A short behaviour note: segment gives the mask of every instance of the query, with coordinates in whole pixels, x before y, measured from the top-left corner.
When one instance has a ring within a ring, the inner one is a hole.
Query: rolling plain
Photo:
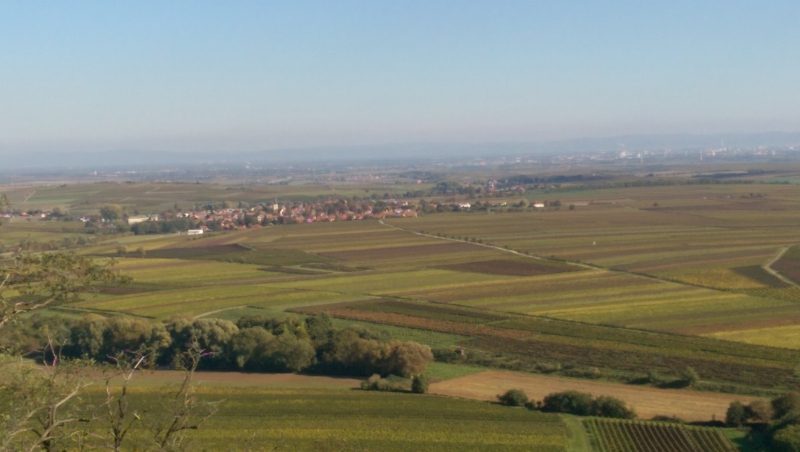
[[[440,213],[400,219],[280,225],[191,237],[181,234],[92,236],[77,251],[101,259],[114,259],[120,272],[132,278],[132,284],[85,294],[79,302],[52,310],[53,314],[71,316],[92,313],[166,319],[175,316],[236,318],[252,314],[277,316],[327,313],[339,324],[365,326],[396,338],[430,344],[436,357],[434,392],[477,399],[492,399],[492,394],[458,392],[459,378],[477,378],[480,370],[497,369],[548,375],[542,378],[583,381],[648,392],[654,399],[675,389],[663,389],[690,367],[700,376],[694,390],[685,390],[681,417],[696,421],[709,414],[718,417],[728,400],[775,395],[795,387],[800,356],[800,255],[797,225],[800,221],[800,186],[764,182],[568,190],[529,196],[529,202],[541,196],[560,199],[561,208]],[[392,440],[403,429],[384,436],[368,415],[387,397],[400,407],[406,427],[418,433],[418,449],[435,448],[442,437],[435,429],[453,431],[446,444],[457,448],[486,437],[486,446],[501,447],[537,443],[557,450],[567,446],[565,428],[558,416],[540,415],[533,424],[529,413],[449,398],[366,394],[340,389],[317,393],[253,385],[266,400],[298,399],[318,405],[355,406],[365,414],[346,422],[358,447],[384,449],[402,448]],[[265,202],[276,196],[312,196],[355,193],[356,189],[284,187],[277,193],[262,189],[208,187],[189,184],[104,184],[57,187],[11,187],[7,193],[21,206],[57,205],[71,211],[91,212],[114,198],[140,211],[197,203],[212,197]],[[23,240],[49,242],[84,236],[78,223],[15,220],[3,225],[0,242],[9,245]],[[300,433],[289,427],[297,420],[286,414],[277,423],[270,439],[300,448],[315,448],[331,439],[328,428],[340,421],[328,418]],[[452,418],[463,406],[466,417],[449,424],[422,426],[418,413],[435,411]],[[677,414],[633,397],[626,400],[646,417]],[[470,424],[490,416],[497,423],[480,435]],[[228,407],[214,423],[243,423]],[[524,435],[515,433],[518,422],[543,426]],[[233,390],[219,397],[245,404],[246,395]],[[700,414],[685,412],[697,402]]]

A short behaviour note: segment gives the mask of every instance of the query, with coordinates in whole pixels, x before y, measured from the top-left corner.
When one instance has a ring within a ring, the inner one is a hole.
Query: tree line
[[[290,317],[279,319],[257,316],[244,317],[235,322],[214,318],[174,318],[164,322],[125,316],[109,317],[90,315],[83,318],[45,328],[33,322],[31,329],[44,330],[50,335],[63,338],[58,353],[66,358],[81,358],[104,362],[123,352],[137,352],[149,357],[148,365],[152,367],[172,367],[187,348],[196,347],[204,352],[199,369],[257,372],[305,372],[357,376],[369,376],[373,374],[409,377],[422,374],[433,357],[430,347],[414,342],[392,340],[380,334],[361,328],[334,328],[330,319],[324,315],[302,318]],[[23,344],[22,338],[16,337],[14,341]],[[31,346],[44,339],[33,340]]]

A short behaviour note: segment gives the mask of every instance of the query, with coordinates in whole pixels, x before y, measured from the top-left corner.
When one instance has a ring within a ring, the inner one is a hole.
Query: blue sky
[[[530,141],[616,134],[800,130],[800,1],[514,1],[510,0],[214,1],[79,1],[42,2],[0,1],[0,151],[149,149],[164,150],[256,150],[289,147],[380,143]]]

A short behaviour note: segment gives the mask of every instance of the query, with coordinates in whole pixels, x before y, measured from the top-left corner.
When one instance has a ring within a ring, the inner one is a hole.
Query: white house
[[[187,235],[192,236],[198,235],[202,235],[204,232],[204,230],[202,229],[190,229],[188,230],[187,231]]]

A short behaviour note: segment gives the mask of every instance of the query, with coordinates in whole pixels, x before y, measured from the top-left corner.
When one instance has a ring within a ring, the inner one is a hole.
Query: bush
[[[682,374],[682,380],[686,387],[690,387],[694,386],[698,383],[700,379],[699,375],[693,367],[687,367]]]
[[[772,450],[783,452],[800,452],[800,426],[796,425],[792,425],[776,431],[772,439]]]
[[[549,412],[560,412],[586,416],[592,414],[593,406],[592,395],[576,391],[564,391],[566,392],[553,393],[545,397],[542,403],[542,411]]]
[[[591,414],[596,416],[613,418],[628,419],[632,419],[636,417],[635,413],[632,409],[628,408],[623,401],[613,397],[607,396],[600,396],[591,402]]]
[[[400,382],[382,378],[380,374],[374,374],[366,380],[362,382],[360,386],[362,390],[380,391],[397,392],[406,392],[407,390],[405,386]]]
[[[429,384],[428,378],[424,375],[418,375],[413,377],[411,387],[411,392],[421,394],[427,393]]]
[[[776,398],[771,401],[771,405],[773,412],[773,419],[779,419],[790,414],[796,414],[800,413],[800,394],[793,392],[782,395]]]
[[[525,406],[529,400],[527,394],[523,390],[519,389],[510,389],[503,394],[497,396],[498,401],[503,405],[510,406]]]
[[[725,421],[726,425],[733,427],[740,427],[747,421],[748,415],[747,409],[744,404],[738,401],[733,401],[729,406],[726,413]]]
[[[754,423],[763,424],[769,423],[773,414],[771,405],[766,402],[759,400],[757,400],[750,403],[746,408],[747,419]]]

